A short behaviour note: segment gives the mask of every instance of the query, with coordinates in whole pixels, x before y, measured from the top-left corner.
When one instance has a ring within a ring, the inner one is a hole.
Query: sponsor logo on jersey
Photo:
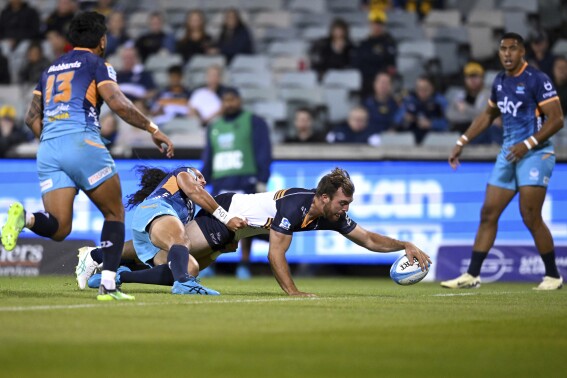
[[[539,170],[536,168],[531,168],[529,172],[529,176],[530,180],[535,181],[539,179]]]
[[[288,219],[284,217],[280,223],[279,227],[280,227],[286,230],[289,230],[291,226],[291,224]]]
[[[502,85],[498,84],[500,85],[497,85],[497,91],[501,91],[502,89]]]
[[[507,96],[505,96],[503,101],[498,101],[497,104],[498,108],[499,108],[501,113],[504,114],[510,113],[514,117],[516,117],[518,108],[524,103],[520,101],[516,103],[509,101]]]
[[[544,84],[544,89],[547,91],[551,91],[553,88],[553,84],[552,86],[551,82],[547,81]]]
[[[53,65],[48,69],[48,73],[55,72],[72,69],[79,68],[81,67],[81,62],[77,61],[70,63],[62,63],[57,65]]]
[[[107,64],[107,69],[109,78],[113,80],[113,81],[117,81],[117,74],[115,70],[111,65]]]
[[[516,94],[525,94],[525,85],[523,83],[519,83],[516,88]]]
[[[112,168],[110,167],[105,167],[94,174],[88,178],[89,184],[92,185],[104,178],[112,173]]]
[[[41,191],[44,191],[53,187],[53,181],[50,177],[50,179],[45,180],[41,182],[40,181],[40,185]]]

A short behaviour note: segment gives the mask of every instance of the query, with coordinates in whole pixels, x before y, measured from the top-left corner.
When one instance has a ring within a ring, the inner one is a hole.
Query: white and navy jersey
[[[307,222],[305,218],[313,202],[315,194],[315,189],[292,188],[273,192],[250,194],[224,193],[214,197],[218,204],[226,209],[232,214],[245,217],[250,225],[235,234],[231,232],[219,221],[204,210],[200,210],[195,219],[213,249],[218,250],[231,241],[251,236],[269,233],[270,229],[290,236],[295,232],[301,232],[315,230],[333,230],[345,234],[352,232],[357,224],[345,214],[341,215],[338,221],[331,221],[322,217]]]
[[[545,121],[545,117],[540,107],[549,102],[559,100],[557,93],[549,77],[544,73],[532,67],[525,63],[520,72],[514,76],[510,76],[501,71],[496,77],[493,83],[489,106],[499,109],[503,120],[503,151],[535,134],[542,126]],[[548,152],[553,152],[553,148],[549,140],[535,147]]]

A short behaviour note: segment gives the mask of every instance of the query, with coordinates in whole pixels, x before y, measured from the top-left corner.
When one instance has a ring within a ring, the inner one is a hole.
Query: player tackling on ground
[[[504,143],[488,183],[479,226],[475,240],[470,264],[467,272],[455,279],[442,282],[441,286],[448,288],[475,288],[480,286],[480,274],[481,266],[496,238],[499,217],[515,195],[519,192],[520,211],[524,223],[531,233],[545,266],[545,277],[536,290],[555,290],[562,287],[563,280],[558,271],[555,260],[554,243],[550,232],[542,218],[542,209],[546,194],[547,186],[555,164],[554,150],[550,138],[563,127],[563,116],[558,96],[549,77],[542,72],[528,65],[525,60],[525,50],[523,38],[515,33],[506,33],[500,40],[499,57],[504,70],[496,76],[492,88],[491,96],[486,110],[475,119],[467,130],[458,140],[449,158],[449,163],[454,170],[459,164],[459,158],[464,146],[492,124],[494,119],[501,115],[504,129]]]
[[[103,58],[107,42],[105,18],[96,12],[85,12],[76,16],[70,23],[68,37],[74,49],[56,60],[42,75],[26,117],[26,123],[40,140],[37,156],[37,166],[45,212],[25,212],[22,203],[13,203],[9,210],[7,222],[3,227],[1,238],[4,248],[9,251],[15,248],[19,234],[25,226],[38,235],[58,241],[64,240],[71,232],[74,199],[79,189],[84,191],[90,199],[103,214],[105,219],[101,234],[101,243],[103,254],[102,282],[99,289],[98,300],[131,300],[135,298],[119,291],[115,284],[116,271],[119,266],[124,240],[124,209],[119,178],[112,158],[100,136],[99,114],[102,100],[125,121],[134,126],[148,131],[156,145],[163,152],[162,142],[167,145],[167,156],[172,158],[174,150],[171,141],[126,98],[116,83],[116,72]]]

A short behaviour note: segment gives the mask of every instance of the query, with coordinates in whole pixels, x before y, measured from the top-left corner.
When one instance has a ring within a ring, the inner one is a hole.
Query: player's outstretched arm
[[[451,153],[448,160],[451,167],[455,170],[459,165],[459,157],[465,145],[474,139],[492,124],[494,120],[501,114],[498,108],[487,105],[484,111],[475,118],[469,127],[465,132],[458,140]]]
[[[43,108],[43,104],[42,97],[35,93],[29,107],[25,117],[25,122],[27,126],[31,129],[36,138],[40,138],[42,127]]]
[[[98,88],[100,95],[110,108],[113,111],[125,121],[135,127],[150,132],[153,141],[161,152],[166,152],[166,156],[170,158],[174,156],[174,147],[172,142],[166,135],[161,132],[157,126],[152,122],[125,96],[116,83],[112,82],[108,82]],[[166,144],[167,148],[165,151],[161,144]]]
[[[234,232],[234,231],[248,226],[246,220],[229,213],[219,205],[215,199],[210,195],[192,175],[186,172],[180,172],[177,176],[177,182],[179,187],[189,198],[206,211],[214,215],[218,219],[225,224],[228,229]]]
[[[358,225],[348,234],[345,237],[357,244],[371,251],[378,252],[392,252],[404,250],[408,256],[408,260],[410,261],[410,265],[413,264],[413,256],[417,259],[422,270],[426,269],[431,263],[430,257],[410,242],[401,241],[369,231]]]
[[[270,230],[268,259],[273,273],[278,283],[284,292],[285,292],[289,295],[296,296],[316,296],[313,294],[302,292],[298,290],[291,276],[289,265],[286,259],[285,255],[292,241],[292,235],[286,235],[274,230]]]

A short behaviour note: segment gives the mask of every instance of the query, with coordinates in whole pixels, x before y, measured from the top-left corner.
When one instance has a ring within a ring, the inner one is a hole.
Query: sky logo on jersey
[[[279,227],[280,227],[286,230],[289,230],[291,226],[291,224],[288,219],[284,217],[280,223]]]
[[[497,105],[502,114],[504,114],[511,113],[513,117],[516,117],[518,108],[524,103],[520,101],[516,103],[509,101],[507,96],[505,96],[503,101],[499,101],[498,100]]]

